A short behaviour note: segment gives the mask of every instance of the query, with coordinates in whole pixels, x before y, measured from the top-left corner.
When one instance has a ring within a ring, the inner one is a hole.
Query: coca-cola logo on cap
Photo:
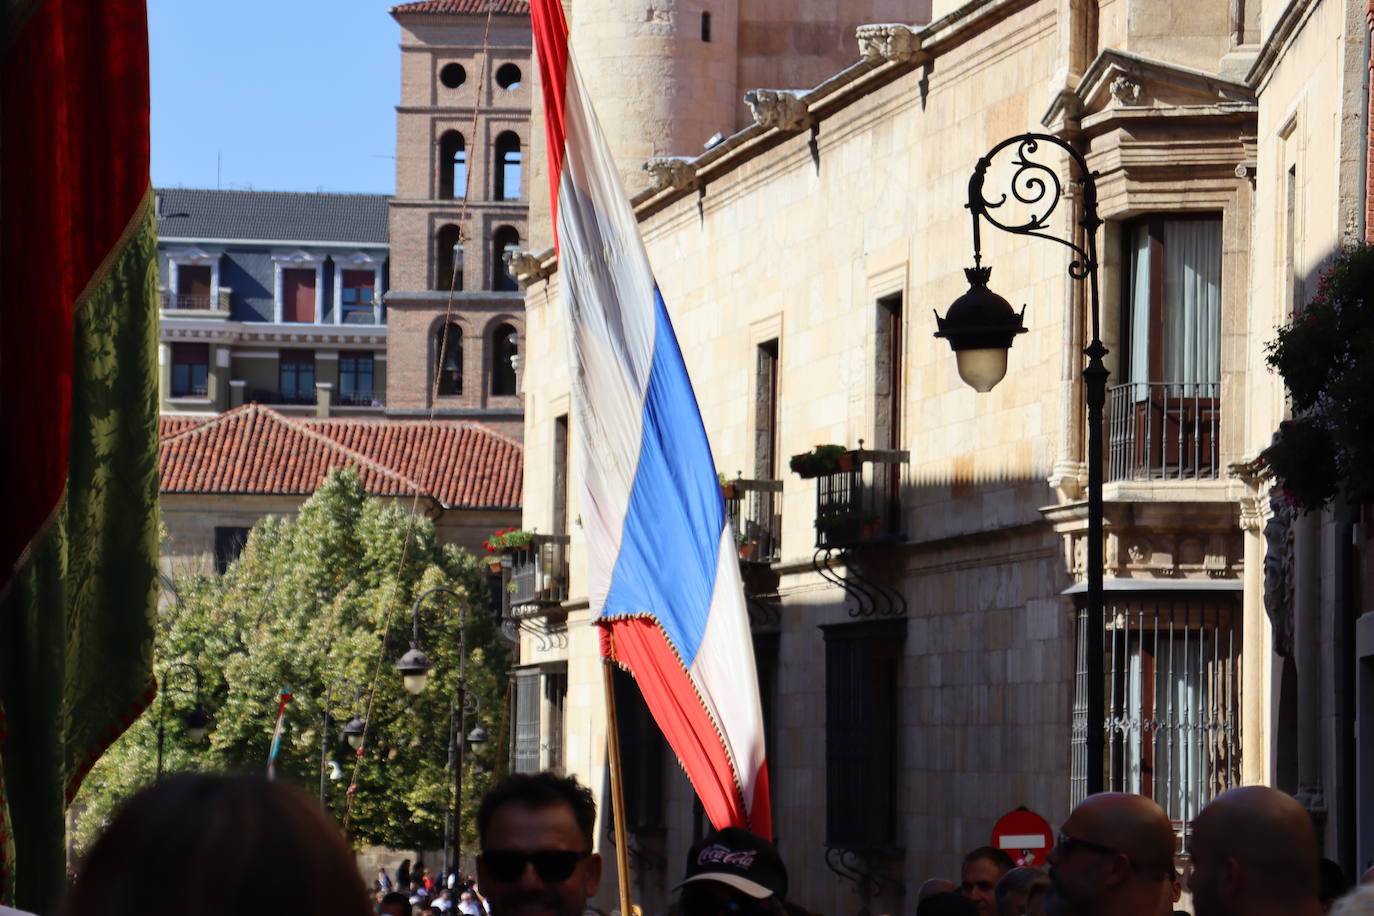
[[[753,850],[736,851],[719,844],[713,844],[701,850],[698,856],[697,864],[724,864],[746,869],[752,866],[757,852]]]

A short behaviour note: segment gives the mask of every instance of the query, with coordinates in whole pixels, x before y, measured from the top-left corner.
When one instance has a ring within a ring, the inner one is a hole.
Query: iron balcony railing
[[[783,485],[781,480],[753,480],[741,478],[722,484],[722,492],[742,562],[766,564],[778,561],[781,557],[781,533],[782,529],[781,500]]]
[[[302,392],[283,392],[266,389],[252,389],[248,395],[247,400],[266,405],[313,405],[317,403],[316,391]]]
[[[1108,481],[1145,479],[1180,480],[1214,479],[1220,477],[1219,444],[1220,399],[1218,383],[1134,382],[1109,387]]]
[[[1105,728],[1105,785],[1108,790],[1141,794],[1152,798],[1164,809],[1185,842],[1196,814],[1215,796],[1241,782],[1241,629],[1239,604],[1232,596],[1196,595],[1109,597],[1103,635],[1105,683],[1090,684],[1085,650],[1088,621],[1085,608],[1079,610],[1072,750],[1071,791],[1073,803],[1083,800],[1087,788],[1086,752],[1088,690],[1104,690]]]
[[[336,404],[344,406],[379,407],[383,406],[375,391],[368,390],[354,390],[340,391],[336,397]]]
[[[537,534],[532,536],[529,548],[511,551],[507,585],[510,606],[560,604],[568,599],[569,575],[569,535]]]
[[[817,475],[816,548],[841,548],[901,540],[904,536],[900,499],[900,470],[909,460],[909,451],[867,450],[861,448],[844,453],[840,458],[836,470]]]
[[[208,294],[175,293],[165,290],[160,291],[160,306],[163,310],[182,311],[187,310],[210,311],[229,313],[231,292],[228,288],[221,288],[218,297]]]

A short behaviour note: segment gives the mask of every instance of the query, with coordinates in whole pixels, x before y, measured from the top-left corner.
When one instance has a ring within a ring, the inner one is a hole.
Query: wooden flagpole
[[[603,677],[607,714],[607,741],[617,870],[621,916],[632,916],[627,831],[624,807],[623,777],[613,681],[613,640],[608,630],[605,637],[611,642],[611,653],[603,655]]]

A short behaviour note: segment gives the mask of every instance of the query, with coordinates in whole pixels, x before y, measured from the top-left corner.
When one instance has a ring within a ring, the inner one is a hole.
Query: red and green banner
[[[6,519],[0,530],[0,899],[43,914],[54,912],[64,883],[64,813],[88,769],[152,699],[152,639],[157,593],[157,287],[155,226],[149,174],[148,53],[145,0],[4,0],[0,56],[0,258],[6,278],[0,316],[0,496]]]

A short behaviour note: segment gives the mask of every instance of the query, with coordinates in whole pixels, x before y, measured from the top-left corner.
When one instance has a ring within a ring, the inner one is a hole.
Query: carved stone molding
[[[1125,75],[1119,75],[1110,84],[1110,92],[1117,103],[1124,105],[1133,105],[1139,102],[1143,88],[1140,82]]]
[[[908,26],[899,24],[867,24],[858,27],[856,33],[861,57],[867,62],[875,65],[885,62],[905,62],[911,60],[920,51],[922,39],[920,34]]]
[[[807,105],[796,92],[786,90],[754,89],[745,93],[744,100],[750,109],[754,122],[763,127],[770,127],[789,132],[801,131],[811,125],[811,116]]]
[[[685,157],[653,157],[643,163],[642,169],[650,174],[652,181],[652,190],[656,192],[671,188],[678,191],[687,190],[697,185],[697,171],[693,160]]]

